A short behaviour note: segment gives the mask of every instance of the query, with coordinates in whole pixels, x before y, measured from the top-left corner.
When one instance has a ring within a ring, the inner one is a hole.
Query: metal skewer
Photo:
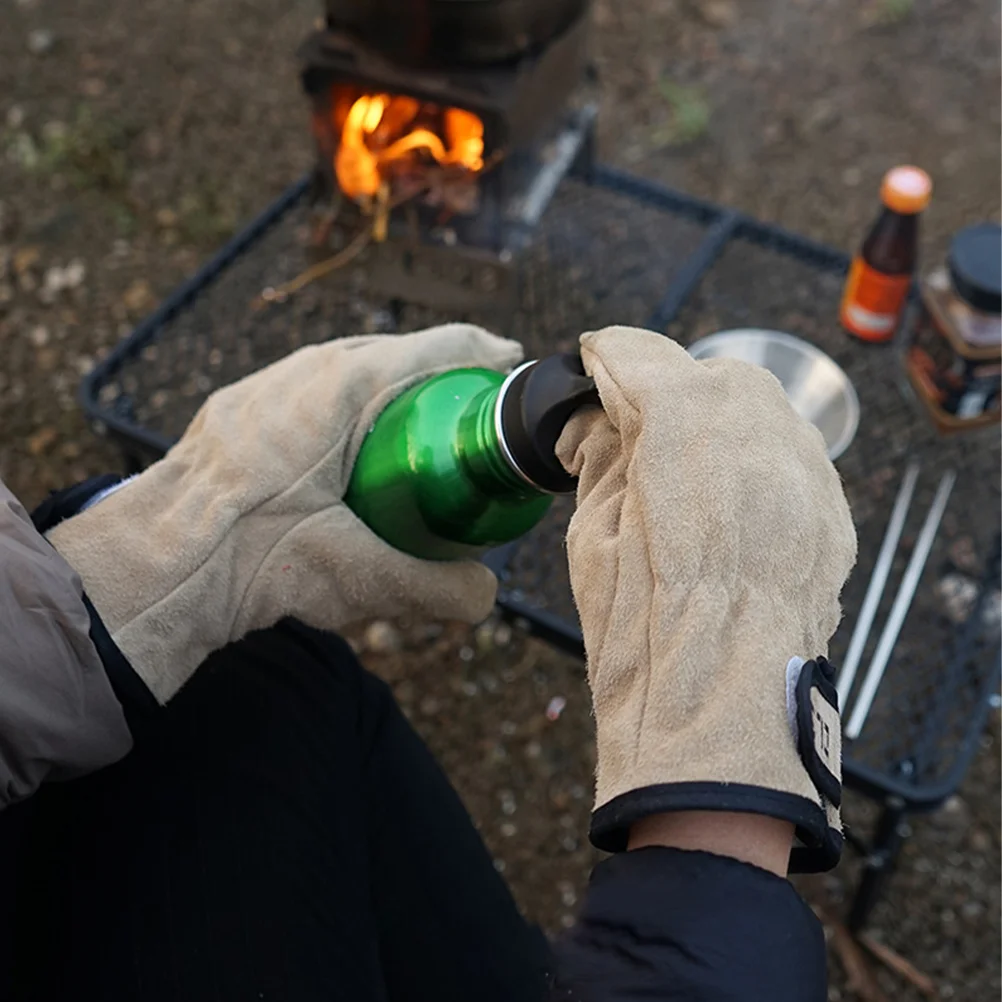
[[[864,679],[862,687],[845,730],[845,737],[852,740],[858,737],[866,720],[903,623],[909,609],[956,479],[956,472],[951,470],[944,474],[923,525],[885,626]]]
[[[845,708],[870,631],[886,584],[912,499],[919,471],[919,463],[912,461],[907,467],[898,492],[860,612],[841,668],[836,681],[840,708]]]

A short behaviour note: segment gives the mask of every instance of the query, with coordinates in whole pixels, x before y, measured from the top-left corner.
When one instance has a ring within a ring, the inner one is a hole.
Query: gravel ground
[[[4,0],[0,74],[0,476],[30,505],[57,486],[118,466],[118,453],[84,427],[72,397],[81,374],[225,237],[310,165],[306,108],[299,95],[292,53],[318,12],[314,0],[201,0],[151,12],[122,0]],[[873,214],[880,174],[894,162],[915,161],[932,171],[937,187],[925,228],[927,257],[939,255],[951,230],[999,212],[999,10],[984,0],[622,0],[597,6],[596,57],[604,84],[600,144],[604,159],[849,248]],[[594,855],[585,841],[593,759],[590,711],[580,665],[496,623],[479,629],[379,624],[353,637],[371,667],[392,681],[402,703],[454,779],[527,913],[555,933],[570,921]],[[999,727],[996,719],[958,796],[933,816],[918,819],[888,894],[873,915],[872,932],[934,978],[938,997],[985,1002],[999,997]],[[802,884],[812,902],[837,910],[859,865],[849,860],[834,874]],[[921,999],[918,990],[881,968],[876,974],[891,999]],[[873,820],[868,804],[850,796],[845,816],[860,827]],[[836,957],[829,998],[855,998]]]

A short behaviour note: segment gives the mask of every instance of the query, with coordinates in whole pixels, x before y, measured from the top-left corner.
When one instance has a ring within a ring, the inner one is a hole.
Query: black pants
[[[344,1000],[348,1002],[530,1002],[543,996],[547,949],[542,935],[523,920],[456,794],[382,682],[363,670],[344,641],[288,621],[212,655],[123,762],[90,777],[45,788],[35,798],[0,815],[5,862],[16,851],[15,876],[6,898],[17,998],[72,1000]]]

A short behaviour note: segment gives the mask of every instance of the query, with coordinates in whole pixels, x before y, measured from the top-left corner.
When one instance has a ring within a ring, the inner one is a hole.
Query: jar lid
[[[1002,314],[1002,227],[993,223],[983,223],[964,228],[955,235],[951,244],[947,262],[956,294],[974,308],[985,313]]]

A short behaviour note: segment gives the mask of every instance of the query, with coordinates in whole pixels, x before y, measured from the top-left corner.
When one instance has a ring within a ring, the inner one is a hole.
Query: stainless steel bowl
[[[827,446],[829,457],[834,460],[844,452],[854,438],[859,420],[859,402],[855,390],[845,372],[827,355],[811,344],[790,334],[769,330],[747,328],[724,331],[707,336],[697,341],[688,348],[689,354],[699,359],[718,357],[734,358],[765,367],[779,379],[791,403],[799,414],[813,423],[821,432]]]

